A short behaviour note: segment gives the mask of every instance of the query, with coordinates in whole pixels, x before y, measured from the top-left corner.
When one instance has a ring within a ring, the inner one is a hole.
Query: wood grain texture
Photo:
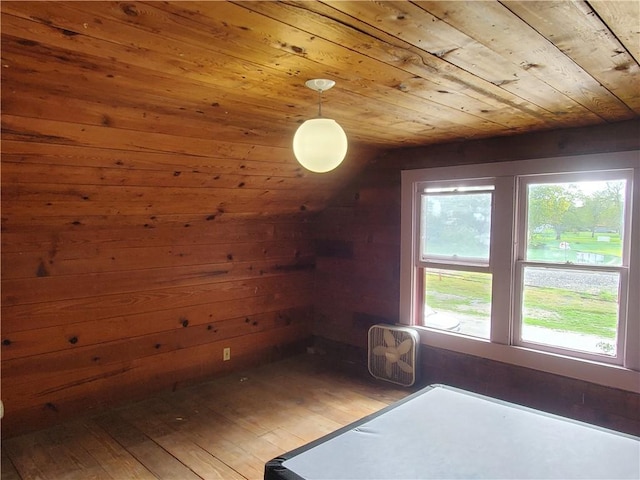
[[[637,11],[632,3],[570,2],[293,2],[5,2],[0,5],[2,133],[1,291],[3,400],[7,406],[2,435],[59,422],[68,416],[282,356],[310,341],[312,315],[323,319],[323,335],[359,344],[364,327],[379,318],[394,318],[397,311],[398,191],[399,169],[429,165],[520,158],[539,153],[602,151],[637,145],[638,91]],[[333,78],[338,85],[323,95],[323,114],[340,122],[349,137],[348,155],[338,170],[322,175],[306,172],[294,159],[290,142],[299,124],[318,113],[318,96],[303,85],[310,78]],[[602,127],[574,137],[563,128],[586,126]],[[223,364],[219,350],[227,345],[239,353]],[[288,433],[274,428],[273,438],[288,442]],[[526,136],[552,130],[547,137]]]
[[[62,120],[67,116],[88,124],[101,124],[133,131],[150,131],[200,140],[210,134],[234,142],[287,148],[298,123],[315,114],[316,97],[302,86],[307,78],[330,76],[339,80],[337,87],[326,95],[325,111],[342,123],[352,141],[384,148],[417,145],[619,121],[637,117],[638,43],[637,21],[640,13],[635,2],[541,2],[539,6],[531,2],[290,2],[137,2],[119,3],[87,2],[3,2],[3,106],[11,114]]]
[[[257,368],[247,369],[172,392],[168,392],[113,409],[99,411],[50,428],[5,439],[2,445],[3,462],[2,479],[56,479],[61,478],[132,479],[171,478],[190,479],[261,479],[266,461],[372,413],[409,394],[411,390],[376,382],[353,373],[332,369],[322,357],[303,355]]]
[[[561,2],[557,1],[541,2],[506,2],[506,6],[562,51],[568,53],[576,63],[576,68],[591,72],[593,79],[621,100],[617,107],[625,108],[621,102],[630,110],[637,114],[640,110],[640,91],[624,81],[620,82],[620,78],[638,78],[638,65],[633,55],[637,53],[637,46],[629,52],[616,36],[614,32],[599,28],[602,24],[603,19],[594,13],[590,5],[580,2]],[[637,4],[633,7],[633,2],[610,2],[618,5],[629,14],[629,19],[640,19],[640,9]],[[590,102],[600,103],[602,98],[594,92],[585,91],[591,98]],[[615,30],[627,31],[622,20],[622,26],[616,26]],[[566,21],[567,18],[575,19],[568,28]],[[583,87],[584,81],[577,81],[576,86]],[[609,14],[609,21],[620,18]],[[614,6],[604,12],[616,11]],[[636,32],[635,43],[639,38]],[[606,108],[604,101],[600,106]]]
[[[400,260],[400,192],[401,170],[548,157],[633,150],[640,149],[640,123],[636,120],[600,127],[580,128],[489,139],[391,151],[382,156],[361,176],[341,192],[317,219],[317,232],[320,247],[316,256],[317,298],[314,311],[314,333],[320,337],[366,349],[368,327],[376,323],[395,323],[399,322]],[[388,208],[380,208],[383,202]]]
[[[638,37],[637,20],[640,15],[640,6],[637,2],[631,1],[622,1],[612,2],[604,0],[590,0],[589,4],[600,18],[607,24],[612,26],[612,32],[634,58],[637,63],[640,58],[640,43],[637,41]]]

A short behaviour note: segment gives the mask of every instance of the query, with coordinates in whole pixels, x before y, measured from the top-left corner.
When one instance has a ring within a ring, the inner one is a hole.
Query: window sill
[[[524,347],[498,344],[485,339],[469,337],[447,333],[442,333],[422,327],[415,326],[420,335],[421,344],[485,358],[492,360],[546,372],[623,390],[640,393],[640,372],[617,365],[602,363],[546,352]]]

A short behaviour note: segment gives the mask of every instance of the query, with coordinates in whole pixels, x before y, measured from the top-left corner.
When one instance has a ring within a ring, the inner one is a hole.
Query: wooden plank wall
[[[640,149],[640,122],[632,121],[595,128],[581,128],[392,151],[383,156],[340,195],[318,218],[317,295],[314,316],[314,331],[321,345],[328,344],[333,355],[344,355],[351,361],[362,361],[367,344],[367,329],[376,322],[398,322],[399,300],[400,221],[400,170],[408,169],[591,153]],[[522,403],[610,426],[640,432],[640,396],[543,373],[442,350],[430,349],[423,359],[423,367],[430,381],[441,381]],[[585,396],[592,399],[591,406],[579,403]],[[550,397],[548,391],[560,392]]]
[[[239,177],[245,159],[243,153],[229,159],[231,175],[206,167],[204,158],[170,154],[154,154],[115,147],[121,133],[112,128],[91,135],[93,141],[71,146],[52,141],[51,130],[84,129],[80,124],[51,122],[46,126],[7,113],[2,162],[2,397],[6,411],[2,431],[5,436],[49,424],[82,412],[278,357],[283,349],[308,337],[315,259],[307,213],[270,206],[275,214],[265,215],[264,189],[255,187],[256,177]],[[231,361],[222,362],[222,347],[231,347]],[[217,175],[227,187],[214,188]],[[247,188],[229,184],[241,178]],[[286,193],[275,201],[287,205]],[[139,133],[142,142],[152,140]],[[221,149],[212,142],[212,152]]]
[[[239,126],[231,134],[229,124],[201,121],[199,130],[183,127],[185,118],[194,117],[194,106],[170,108],[153,115],[154,99],[134,89],[124,105],[119,90],[99,84],[118,64],[95,64],[86,71],[81,60],[61,49],[55,53],[63,59],[53,72],[29,54],[38,44],[3,43],[2,134],[2,319],[1,354],[2,398],[5,408],[1,435],[10,436],[106,406],[252,364],[268,361],[304,344],[310,335],[315,259],[312,219],[344,181],[340,175],[306,176],[280,139],[248,139]],[[358,148],[350,150],[351,168],[358,168]],[[222,362],[222,348],[231,347],[231,361]]]
[[[640,149],[640,122],[635,120],[600,127],[578,128],[447,144],[441,144],[428,147],[391,150],[381,155],[322,212],[317,222],[318,247],[316,260],[318,289],[314,326],[314,333],[328,339],[362,347],[366,346],[366,331],[370,325],[378,321],[397,322],[399,305],[400,217],[401,170],[410,169],[559,156]]]

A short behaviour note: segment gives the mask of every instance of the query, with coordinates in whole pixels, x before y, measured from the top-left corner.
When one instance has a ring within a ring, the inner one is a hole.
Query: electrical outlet
[[[230,360],[231,356],[230,348],[228,347],[223,349],[223,361],[226,361]]]

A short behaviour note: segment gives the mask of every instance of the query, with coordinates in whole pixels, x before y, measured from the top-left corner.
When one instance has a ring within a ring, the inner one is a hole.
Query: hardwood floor
[[[48,429],[4,440],[2,444],[2,480],[25,479],[220,479],[262,479],[264,463],[273,457],[304,444],[375,411],[407,395],[412,391],[369,379],[366,375],[351,373],[324,365],[322,356],[303,355],[161,395]]]

